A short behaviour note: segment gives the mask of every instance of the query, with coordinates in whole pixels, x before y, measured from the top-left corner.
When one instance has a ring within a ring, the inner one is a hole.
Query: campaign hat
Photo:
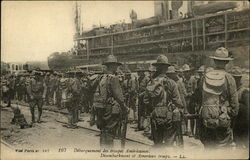
[[[173,66],[169,66],[167,72],[165,73],[170,74],[177,73],[175,67]]]
[[[197,72],[201,72],[199,73],[204,72],[205,72],[205,66],[203,64],[202,67],[201,65],[197,71]]]
[[[217,48],[213,56],[208,56],[212,59],[224,61],[229,61],[233,60],[233,58],[229,56],[229,53],[227,49],[223,47],[219,47],[218,50]]]
[[[154,66],[170,66],[171,65],[168,61],[168,60],[167,56],[163,55],[159,55],[157,58],[156,62],[151,64]]]
[[[109,55],[106,60],[107,61],[105,61],[101,64],[106,65],[122,65],[122,63],[118,62],[117,58],[113,55]]]
[[[188,64],[184,64],[182,67],[182,72],[186,72],[191,70],[189,65]]]

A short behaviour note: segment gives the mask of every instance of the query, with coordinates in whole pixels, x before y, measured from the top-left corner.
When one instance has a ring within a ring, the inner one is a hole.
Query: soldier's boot
[[[100,146],[104,148],[112,148],[113,146],[113,136],[105,131],[101,131],[100,140]]]
[[[133,109],[133,119],[132,123],[135,124],[137,123],[137,118],[136,113],[137,115],[136,110],[137,109]]]
[[[75,115],[74,110],[70,110],[72,111],[69,111],[68,119],[68,123],[67,127],[69,128],[73,128],[74,129],[78,127],[75,125]]]
[[[139,119],[138,117],[138,128],[134,131],[140,131],[144,130],[143,126],[144,118],[142,115]]]
[[[113,148],[114,143],[114,139],[113,135],[112,135],[108,133],[107,132],[106,141],[106,146],[109,148]]]
[[[144,122],[144,127],[145,125],[144,129],[145,127],[144,133],[148,134],[149,132],[150,134],[151,126],[150,121],[150,117],[147,117]]]
[[[100,139],[100,146],[104,148],[105,146],[105,142],[106,132],[101,130]]]
[[[143,116],[141,116],[140,123],[139,121],[140,125],[139,130],[144,130],[144,125],[145,117]]]
[[[40,123],[41,123],[41,119],[42,111],[42,107],[38,107],[38,118],[37,122]]]

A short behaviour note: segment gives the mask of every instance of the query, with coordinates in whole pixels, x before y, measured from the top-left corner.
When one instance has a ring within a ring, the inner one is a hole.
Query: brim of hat
[[[242,75],[231,74],[233,75],[231,76],[238,77],[242,77]]]
[[[102,65],[114,65],[114,64],[118,65],[122,65],[122,63],[118,62],[103,62]]]
[[[227,61],[234,60],[234,58],[229,58],[231,57],[224,58],[212,56],[209,56],[209,58],[219,60],[223,60]]]
[[[174,74],[178,72],[168,72],[168,71],[165,73],[170,74]]]
[[[158,62],[150,64],[154,66],[158,66],[162,65],[163,67],[163,65],[167,66],[171,66],[171,64],[167,63],[161,63]]]

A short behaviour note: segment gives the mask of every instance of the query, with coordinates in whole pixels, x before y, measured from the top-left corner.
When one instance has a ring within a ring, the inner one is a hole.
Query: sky
[[[54,52],[61,52],[70,50],[73,46],[74,22],[74,12],[75,2],[69,1],[56,1],[52,2],[46,1],[33,1],[29,2],[25,1],[4,1],[0,4],[2,5],[1,16],[1,60],[7,62],[15,62],[38,61],[46,61],[49,55]],[[90,29],[94,25],[102,24],[103,25],[116,23],[122,20],[126,22],[130,22],[129,14],[132,8],[137,12],[138,19],[150,17],[154,15],[154,7],[152,1],[128,1],[130,2],[122,1],[88,1],[78,2],[81,7],[81,14],[84,30]]]

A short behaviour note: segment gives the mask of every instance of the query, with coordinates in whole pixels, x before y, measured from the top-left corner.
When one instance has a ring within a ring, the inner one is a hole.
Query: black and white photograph
[[[1,85],[0,104],[1,114],[0,129],[1,133],[0,156],[1,160],[108,160],[156,160],[179,159],[249,159],[249,88],[250,20],[250,2],[246,0],[212,0],[208,1],[190,0],[120,1],[116,0],[84,1],[11,1],[3,0],[1,4]]]

